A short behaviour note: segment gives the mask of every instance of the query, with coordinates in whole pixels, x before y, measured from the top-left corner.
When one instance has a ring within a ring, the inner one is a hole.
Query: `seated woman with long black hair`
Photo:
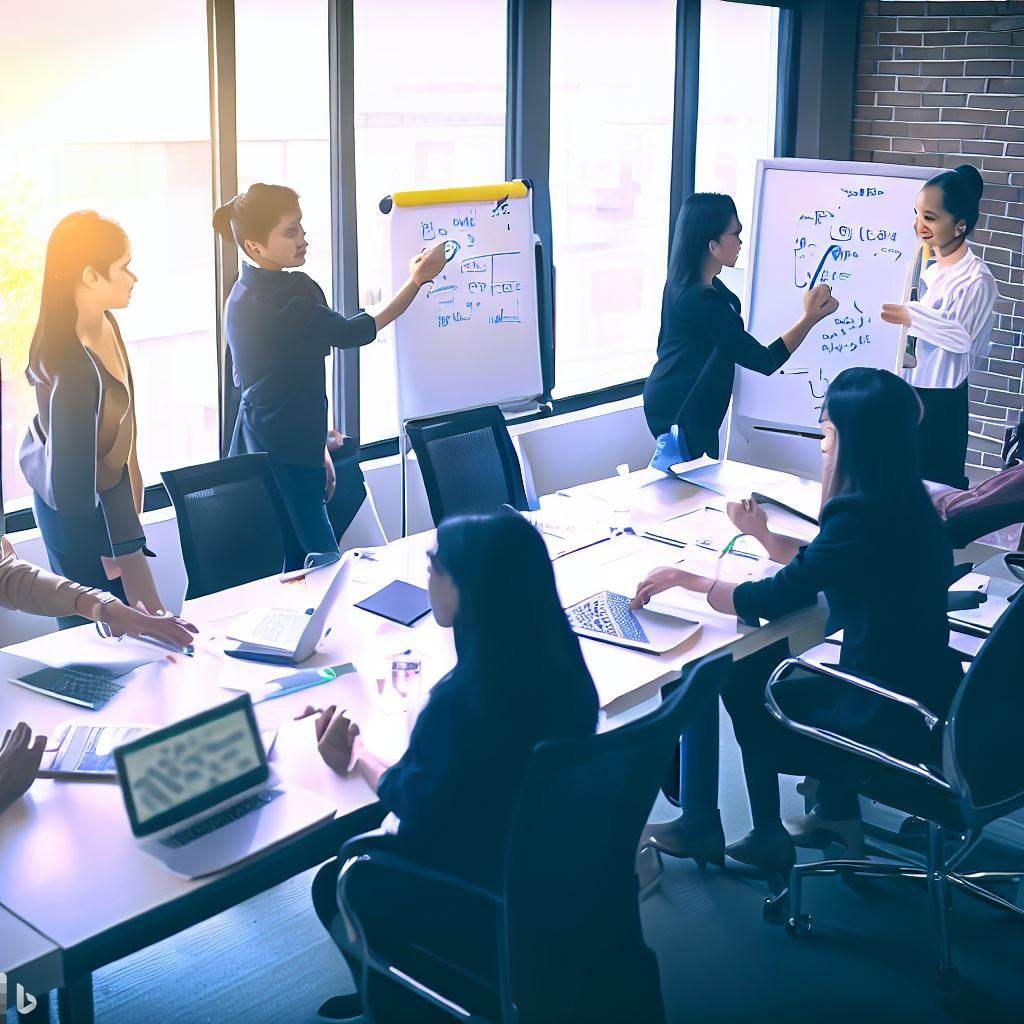
[[[891,372],[853,367],[840,372],[828,389],[822,416],[825,463],[820,534],[808,546],[770,531],[764,513],[753,500],[729,506],[736,528],[760,540],[774,560],[787,564],[771,578],[737,585],[669,568],[656,569],[641,582],[633,602],[638,606],[674,585],[705,594],[712,608],[752,623],[778,617],[810,604],[823,592],[829,605],[828,633],[844,630],[839,667],[922,702],[941,716],[947,709],[961,677],[960,663],[948,646],[947,589],[952,579],[952,548],[919,474],[916,439],[922,404],[910,386]],[[717,806],[717,746],[683,740],[682,815],[674,821],[647,827],[646,841],[671,854],[722,863],[725,855],[770,877],[786,876],[794,860],[794,841],[781,824],[777,764],[789,758],[785,736],[765,711],[764,686],[780,652],[773,650],[737,663],[722,695],[740,742],[754,828],[743,840],[726,848]],[[791,713],[800,719],[925,759],[938,753],[884,715],[869,693],[848,688],[837,698],[827,687],[805,684],[789,695]],[[851,841],[859,824],[857,793],[834,779],[819,786],[817,808],[794,828],[797,841],[810,846],[825,832]],[[717,715],[696,727],[717,730]]]
[[[780,368],[806,337],[812,327],[839,307],[828,286],[819,283],[804,294],[802,314],[788,330],[766,347],[744,330],[740,300],[718,277],[724,267],[734,267],[740,254],[742,229],[732,197],[715,193],[694,193],[683,202],[675,228],[663,301],[656,363],[644,387],[644,408],[648,426],[656,439],[678,424],[682,460],[695,459],[705,454],[719,458],[718,436],[732,393],[736,365],[769,375]]]
[[[440,625],[454,628],[457,666],[435,686],[416,723],[406,754],[392,767],[365,746],[356,724],[329,707],[317,723],[320,753],[335,771],[359,773],[377,794],[383,807],[400,820],[393,844],[404,855],[495,891],[499,883],[516,798],[533,747],[543,740],[584,736],[594,731],[598,713],[597,696],[577,640],[569,628],[557,594],[552,567],[540,535],[526,520],[512,513],[446,519],[437,530],[437,547],[429,556],[429,591],[434,617]],[[421,882],[401,881],[391,873],[377,885],[366,882],[353,895],[361,922],[372,936],[398,936],[431,949],[440,947],[479,974],[495,976],[497,954],[491,927],[474,916],[473,907],[452,903],[453,893],[434,894]],[[361,964],[338,916],[337,881],[339,866],[336,860],[320,870],[313,889],[317,913],[336,939],[358,980]],[[341,997],[327,1003],[320,1012],[339,1019],[360,1012],[359,996]],[[399,1005],[405,994],[382,982],[384,990],[373,999]],[[396,1010],[394,1019],[419,1019],[430,1008],[418,1002],[413,1017]]]

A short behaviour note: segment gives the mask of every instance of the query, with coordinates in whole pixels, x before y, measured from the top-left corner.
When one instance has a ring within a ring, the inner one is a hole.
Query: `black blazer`
[[[750,623],[778,617],[813,603],[822,591],[830,608],[826,633],[844,629],[839,667],[865,677],[925,703],[935,714],[945,714],[962,675],[959,661],[948,647],[947,589],[952,580],[953,550],[936,515],[924,508],[915,516],[907,501],[883,509],[875,508],[859,493],[836,496],[823,508],[819,535],[788,564],[769,579],[740,584],[733,594],[738,616]]]
[[[780,337],[766,347],[744,330],[740,300],[716,277],[710,287],[699,281],[678,292],[671,281],[665,287],[656,363],[644,387],[644,408],[648,423],[654,437],[666,432],[675,423],[679,423],[692,459],[705,454],[719,458],[718,434],[731,398],[736,364],[769,376],[785,363],[790,354]]]
[[[458,667],[432,688],[428,702],[418,716],[405,755],[382,776],[377,792],[381,804],[400,819],[397,840],[405,854],[492,888],[498,884],[516,800],[533,747],[542,740],[583,736],[594,732],[599,710],[595,688],[552,687],[543,706],[524,709],[523,715],[497,722],[480,712],[476,693],[478,681]]]

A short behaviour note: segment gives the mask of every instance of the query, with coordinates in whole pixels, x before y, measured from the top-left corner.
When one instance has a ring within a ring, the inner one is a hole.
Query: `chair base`
[[[811,932],[811,916],[802,912],[802,892],[804,879],[814,877],[839,876],[845,880],[872,878],[906,878],[927,882],[938,949],[937,989],[941,992],[952,992],[958,987],[959,976],[952,962],[948,921],[954,889],[990,905],[1024,918],[1024,906],[1017,906],[978,883],[1024,883],[1024,872],[978,872],[962,873],[956,870],[980,839],[979,834],[968,834],[963,847],[947,860],[944,848],[945,833],[941,827],[932,823],[929,830],[928,862],[926,866],[900,862],[847,859],[829,860],[795,865],[790,873],[789,887],[766,901],[763,912],[765,919],[773,923],[786,923],[787,934],[799,938]]]

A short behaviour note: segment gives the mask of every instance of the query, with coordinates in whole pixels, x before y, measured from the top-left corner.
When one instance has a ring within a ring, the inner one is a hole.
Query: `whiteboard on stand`
[[[521,181],[498,185],[394,194],[391,198],[389,242],[392,292],[407,280],[409,259],[423,249],[445,241],[453,253],[440,276],[422,289],[406,313],[395,322],[395,350],[399,421],[403,422],[488,405],[522,404],[539,399],[544,391],[538,312],[535,243],[530,189]]]
[[[901,329],[880,319],[881,304],[902,301],[907,267],[913,262],[919,246],[913,228],[916,197],[924,181],[937,171],[927,167],[792,159],[758,161],[751,245],[744,308],[749,333],[766,344],[792,326],[801,315],[803,297],[813,284],[827,283],[840,304],[836,312],[816,325],[782,369],[768,377],[742,368],[737,370],[730,418],[728,458],[812,477],[820,475],[819,419],[827,383],[848,366],[867,366],[897,371]]]

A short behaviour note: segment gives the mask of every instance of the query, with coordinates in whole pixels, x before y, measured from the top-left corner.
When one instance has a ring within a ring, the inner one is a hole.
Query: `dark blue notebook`
[[[360,602],[356,603],[356,607],[381,616],[389,620],[406,626],[410,626],[429,612],[431,608],[427,591],[404,581],[396,580],[389,584],[379,591]]]

